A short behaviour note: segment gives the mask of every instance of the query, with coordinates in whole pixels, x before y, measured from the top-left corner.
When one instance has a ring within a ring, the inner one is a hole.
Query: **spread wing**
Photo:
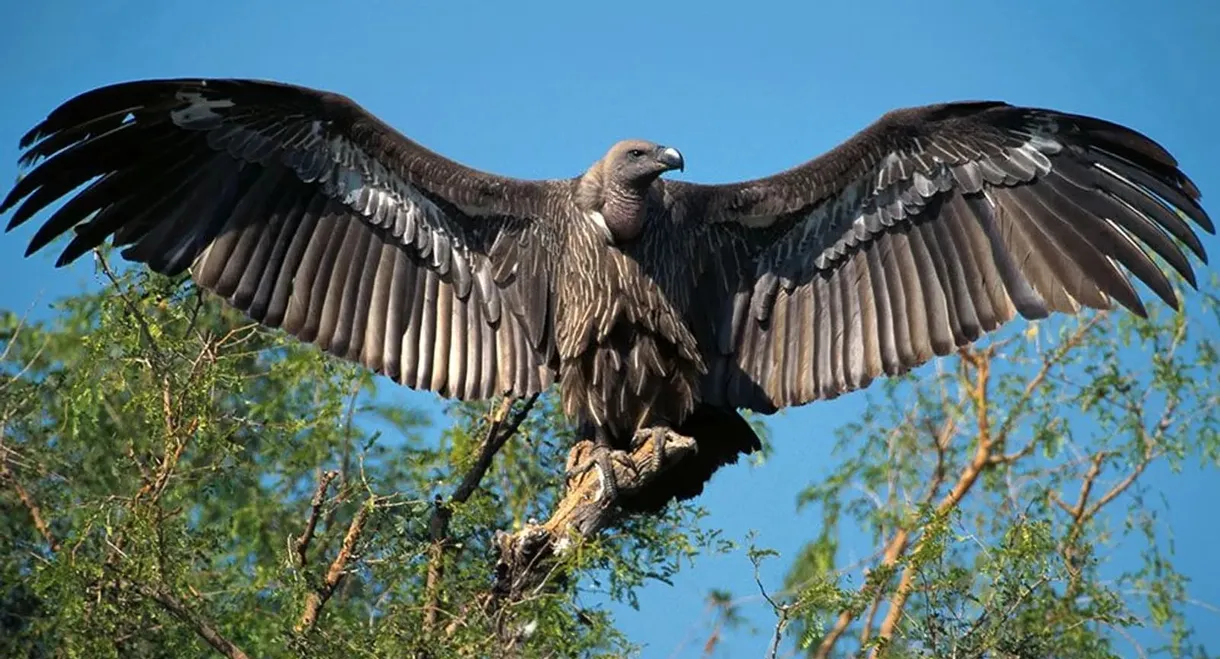
[[[281,328],[336,355],[359,362],[406,385],[464,399],[538,392],[552,382],[551,231],[543,213],[554,183],[503,178],[464,167],[410,141],[345,97],[291,85],[245,80],[149,80],[98,88],[65,102],[23,138],[24,164],[39,162],[0,203],[0,213],[17,206],[8,226],[11,230],[63,196],[67,201],[47,217],[31,241],[29,254],[71,229],[76,231],[57,263],[67,264],[109,238],[127,258],[172,276],[189,268],[193,279],[264,325]]]
[[[1109,308],[1113,301],[1141,315],[1146,313],[1129,273],[1174,307],[1179,301],[1157,257],[1195,286],[1194,274],[1182,245],[1206,262],[1204,250],[1188,220],[1214,233],[1197,189],[1162,147],[1130,129],[1094,118],[990,102],[970,102],[893,111],[824,156],[768,178],[727,185],[678,184],[670,189],[679,203],[705,220],[720,268],[704,279],[702,295],[717,308],[709,329],[716,351],[704,392],[709,401],[768,411],[866,387],[875,376],[902,372],[970,342],[1019,315],[1040,319],[1053,311],[1075,313],[1082,307]]]

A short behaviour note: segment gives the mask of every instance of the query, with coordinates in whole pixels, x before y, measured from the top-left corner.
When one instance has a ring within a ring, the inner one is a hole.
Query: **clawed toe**
[[[634,434],[630,443],[630,452],[612,448],[607,444],[595,441],[582,442],[570,452],[566,472],[569,488],[573,481],[591,470],[597,470],[600,488],[594,500],[613,502],[623,493],[630,493],[643,487],[664,468],[696,450],[694,440],[664,427],[652,427],[639,430]],[[652,444],[647,454],[637,458],[632,456],[651,440]]]
[[[624,451],[614,449],[601,445],[593,444],[589,449],[587,457],[583,462],[575,463],[569,462],[567,473],[569,480],[580,476],[591,470],[597,470],[600,487],[595,499],[612,501],[617,499],[621,491],[635,489],[638,485],[638,470],[630,455]]]
[[[650,458],[651,464],[640,469],[651,473],[658,472],[667,467],[673,462],[697,450],[694,440],[664,427],[652,427],[642,429],[636,432],[632,441],[632,450],[637,450],[651,439],[653,441]]]

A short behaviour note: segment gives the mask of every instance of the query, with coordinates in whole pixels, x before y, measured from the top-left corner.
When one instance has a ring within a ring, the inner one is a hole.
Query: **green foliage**
[[[1165,507],[1142,481],[1151,470],[1176,473],[1191,459],[1213,467],[1220,450],[1220,373],[1217,369],[1217,299],[1200,294],[1186,315],[1153,305],[1147,321],[1122,313],[1059,317],[1006,332],[913,375],[876,383],[863,417],[838,429],[840,463],[831,475],[805,488],[798,506],[815,506],[823,515],[824,529],[794,558],[779,601],[795,645],[812,657],[1030,657],[1207,656],[1185,619],[1188,578],[1174,567],[1170,530],[1158,515]],[[878,553],[860,565],[842,565],[837,539],[845,527],[866,530]],[[1142,566],[1117,568],[1106,560],[1117,549],[1142,547]]]
[[[636,521],[571,556],[569,577],[547,592],[497,611],[487,603],[494,573],[493,534],[545,516],[561,490],[563,461],[574,437],[552,400],[544,396],[497,457],[472,496],[449,507],[448,542],[437,542],[435,500],[446,500],[473,464],[499,402],[450,406],[451,426],[429,436],[427,415],[403,405],[398,386],[382,391],[367,372],[276,332],[261,329],[189,286],[134,270],[113,277],[104,290],[60,300],[52,320],[30,324],[11,312],[0,315],[0,465],[0,657],[174,657],[207,655],[209,629],[252,657],[491,656],[508,647],[524,656],[620,656],[633,650],[605,611],[584,603],[591,591],[631,604],[639,587],[652,580],[666,580],[701,549],[718,542],[714,533],[697,530],[702,512],[681,506],[662,518]],[[312,599],[320,615],[307,620]]]
[[[501,608],[492,604],[495,534],[547,517],[562,491],[562,469],[574,436],[551,396],[540,397],[466,499],[449,501],[476,466],[498,414],[525,412],[525,400],[450,405],[439,433],[425,413],[403,404],[403,390],[274,331],[263,330],[187,285],[135,270],[112,276],[109,286],[59,301],[53,319],[35,323],[0,314],[0,657],[179,657],[219,652],[250,657],[496,656],[506,652],[530,657],[625,656],[638,651],[593,599],[633,604],[642,585],[667,581],[698,554],[735,549],[694,506],[676,506],[661,518],[633,519],[569,554],[554,588]],[[1124,314],[1093,314],[1020,325],[918,373],[873,384],[864,416],[839,428],[837,469],[801,492],[797,506],[817,509],[823,524],[792,560],[782,592],[753,594],[775,614],[774,629],[753,629],[739,597],[714,589],[707,600],[714,621],[703,652],[712,657],[730,633],[754,634],[773,657],[785,646],[814,657],[1102,657],[1137,656],[1206,657],[1183,613],[1190,599],[1188,578],[1176,568],[1162,502],[1144,483],[1149,471],[1177,472],[1190,462],[1220,463],[1220,375],[1215,337],[1220,305],[1204,294],[1185,316],[1154,305],[1147,321]],[[845,536],[862,528],[878,551],[860,563],[843,563]],[[1105,560],[1119,547],[1138,549],[1139,564],[1117,567]],[[775,553],[751,546],[746,553],[757,569]]]

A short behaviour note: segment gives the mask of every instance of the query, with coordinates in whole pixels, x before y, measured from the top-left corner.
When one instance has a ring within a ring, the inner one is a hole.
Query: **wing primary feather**
[[[940,217],[920,224],[918,228],[922,231],[924,245],[928,249],[929,257],[938,269],[938,274],[943,284],[953,341],[956,346],[964,345],[976,339],[980,334],[979,324],[974,310],[969,288],[965,280],[961,260],[952,241],[946,237],[947,223]]]
[[[482,318],[483,301],[478,290],[472,287],[468,290],[469,296],[463,305],[465,316],[463,326],[466,332],[466,352],[465,381],[461,396],[468,400],[481,398],[483,387],[482,355],[484,348],[483,333],[492,330]]]
[[[790,346],[794,353],[788,356],[791,362],[791,394],[796,396],[799,400],[811,400],[816,394],[813,377],[814,372],[816,319],[811,300],[812,293],[811,286],[805,285],[796,288],[791,294],[792,314],[792,329],[795,333],[795,345]]]
[[[923,222],[911,225],[907,234],[913,265],[917,272],[920,289],[924,302],[928,343],[934,355],[945,355],[955,347],[953,326],[956,324],[946,299],[947,293],[943,271],[943,264],[933,260],[924,239]]]
[[[367,238],[362,240],[363,246],[356,251],[357,260],[353,264],[341,306],[332,347],[336,354],[350,361],[359,361],[363,351],[366,328],[374,312],[371,307],[373,294],[379,275],[382,247],[388,243],[374,235],[375,229],[367,224],[360,227]]]
[[[294,269],[299,261],[299,250],[296,255],[298,260],[289,260],[290,247],[301,229],[309,199],[299,188],[282,196],[274,212],[275,216],[271,221],[275,226],[274,231],[267,232],[271,243],[267,253],[264,266],[258,274],[258,283],[248,303],[246,312],[257,321],[273,327],[277,326],[282,316],[282,309],[274,310],[272,306],[277,283],[286,269]]]
[[[343,227],[337,233],[338,237],[333,265],[326,274],[322,297],[318,301],[317,331],[314,340],[323,350],[334,353],[336,349],[334,342],[336,331],[341,323],[344,301],[355,297],[358,280],[353,281],[350,276],[353,270],[359,272],[360,266],[356,261],[358,256],[364,253],[364,246],[369,236],[364,224],[344,216],[340,221]],[[311,303],[311,317],[315,307]]]
[[[1073,185],[1086,190],[1099,190],[1111,196],[1140,216],[1146,217],[1160,227],[1166,230],[1187,247],[1204,263],[1208,263],[1208,257],[1199,238],[1177,212],[1126,179],[1114,176],[1098,168],[1069,159],[1057,162],[1055,172]]]
[[[282,189],[282,180],[278,173],[266,170],[260,171],[251,169],[257,174],[249,186],[241,190],[240,196],[232,210],[228,212],[229,218],[224,230],[232,234],[231,251],[216,263],[220,270],[211,285],[218,294],[229,299],[238,309],[244,309],[246,305],[237,301],[243,299],[247,302],[252,291],[246,291],[239,295],[238,289],[248,271],[258,271],[260,265],[255,259],[254,255],[267,230],[266,217],[278,200]]]
[[[457,289],[452,282],[445,282],[448,314],[446,367],[443,387],[435,390],[444,392],[451,397],[459,395],[464,383],[466,327],[464,310],[465,306],[457,298]]]
[[[963,258],[962,264],[968,264],[976,275],[967,279],[983,332],[992,331],[1011,318],[1015,311],[1003,290],[1003,285],[995,264],[989,243],[973,213],[961,194],[953,194],[947,201],[944,210],[946,224],[953,224],[950,234],[959,253]]]
[[[882,260],[883,252],[887,251],[880,240],[869,244],[866,248],[867,261],[876,311],[879,339],[879,351],[882,369],[886,374],[893,375],[901,372],[902,362],[898,347],[898,328],[905,322],[898,319],[902,316],[896,315],[895,305],[890,296],[891,286],[887,280],[886,268]]]
[[[114,128],[64,149],[41,163],[20,179],[0,204],[0,212],[6,211],[20,199],[25,199],[10,221],[8,230],[18,226],[57,199],[90,180],[107,172],[127,169],[138,164],[145,157],[160,155],[159,143],[179,137],[172,132],[146,128],[129,123]]]
[[[277,247],[280,242],[280,236],[289,220],[288,213],[290,209],[285,207],[298,197],[295,190],[285,190],[283,185],[273,192],[264,203],[264,221],[259,227],[257,240],[243,267],[236,287],[230,301],[235,307],[243,310],[253,318],[255,301],[261,292],[269,291],[271,278],[267,273],[277,271],[281,265],[282,251],[277,253]]]
[[[832,332],[832,320],[830,316],[830,297],[827,285],[827,279],[823,276],[815,276],[811,283],[817,332],[816,355],[816,389],[820,398],[829,398],[833,391],[833,376],[831,362],[833,357]]]
[[[913,361],[906,362],[908,367],[925,362],[935,354],[931,344],[929,306],[922,281],[924,276],[922,266],[916,262],[912,245],[911,228],[908,223],[890,233],[899,276],[903,289],[908,322],[910,343],[913,353]]]
[[[528,359],[518,357],[514,359],[515,372],[513,390],[519,392],[531,391],[531,385],[536,382],[531,380],[532,372]],[[528,354],[529,339],[526,333],[526,329],[514,322],[515,329],[514,336],[515,341],[514,354],[523,357]]]
[[[422,313],[418,343],[414,346],[417,356],[418,369],[416,373],[414,388],[427,389],[432,381],[433,370],[436,366],[439,316],[438,311],[440,292],[440,279],[432,271],[424,271],[425,286],[421,309]]]
[[[767,335],[769,353],[767,361],[771,364],[769,377],[764,386],[769,390],[774,392],[777,399],[785,402],[791,400],[792,389],[790,385],[791,370],[794,365],[793,358],[797,351],[791,349],[794,326],[799,320],[792,317],[793,308],[793,299],[788,291],[781,291],[775,301],[775,308],[770,320],[771,328]]]
[[[823,275],[819,273],[817,277],[826,281],[829,315],[828,320],[830,327],[830,360],[832,388],[836,395],[847,390],[846,361],[846,348],[847,320],[843,306],[840,282],[840,277]]]
[[[973,214],[989,244],[992,257],[1008,297],[1017,310],[1028,319],[1036,319],[1045,318],[1049,313],[1043,301],[1021,274],[1020,270],[1009,250],[1011,227],[1001,229],[1000,224],[1001,220],[993,209],[993,201],[984,195],[971,195],[963,197]]]
[[[858,386],[864,387],[877,375],[883,372],[879,343],[880,327],[874,295],[875,288],[872,279],[871,269],[867,253],[861,251],[851,256],[857,276],[854,281],[861,320],[860,324],[863,374]]]
[[[1072,186],[1076,189],[1070,195],[1080,203],[1088,204],[1091,212],[1100,217],[1107,217],[1121,226],[1147,245],[1159,255],[1193,287],[1197,287],[1195,274],[1186,256],[1170,237],[1165,228],[1158,222],[1156,217],[1148,214],[1126,202],[1113,193],[1099,186],[1082,184],[1079,172],[1064,171],[1068,167],[1062,167],[1055,170],[1062,180],[1056,183],[1061,186]],[[1187,242],[1187,247],[1193,251],[1202,249],[1201,243],[1196,247]],[[1188,234],[1194,236],[1193,231]]]
[[[316,193],[307,199],[298,224],[285,251],[284,264],[277,277],[265,321],[272,327],[282,326],[285,330],[295,335],[304,322],[304,314],[308,308],[311,283],[308,279],[316,269],[317,263],[334,227],[333,223],[326,213],[328,198]]]
[[[1184,176],[1177,174],[1175,185],[1155,176],[1145,169],[1097,149],[1090,149],[1088,154],[1095,162],[1094,167],[1100,166],[1105,173],[1122,181],[1143,194],[1152,203],[1160,205],[1167,210],[1172,211],[1170,205],[1181,210],[1209,233],[1215,233],[1215,228],[1208,215],[1199,205],[1193,197],[1197,192],[1194,187]],[[1190,192],[1183,192],[1181,186],[1188,187]]]
[[[39,227],[27,247],[26,256],[33,254],[96,211],[115,204],[139,202],[147,204],[152,200],[137,195],[147,195],[151,191],[159,196],[168,196],[199,164],[196,155],[188,152],[185,156],[179,151],[168,151],[129,169],[118,169],[100,177],[80,192],[67,200]],[[13,216],[6,230],[10,230],[32,218],[34,208],[26,209],[24,204]],[[149,227],[139,226],[136,233],[141,236]],[[132,238],[126,235],[119,245],[132,242]],[[136,226],[126,221],[124,228]]]
[[[86,252],[101,244],[107,236],[125,226],[145,236],[156,235],[155,241],[163,240],[166,236],[173,235],[180,241],[184,235],[193,236],[209,235],[213,226],[223,225],[237,189],[245,183],[247,176],[229,176],[224,163],[215,158],[198,163],[198,167],[186,173],[182,180],[163,189],[148,189],[107,206],[94,215],[87,223],[76,227],[76,235],[56,260],[56,265],[61,266],[74,261]],[[192,218],[200,217],[215,220],[215,224],[200,220],[191,228],[180,225],[185,215]],[[142,251],[136,246],[124,251],[134,255]],[[151,261],[156,260],[156,255],[145,255]]]
[[[382,352],[385,375],[399,382],[410,381],[406,378],[404,347],[410,345],[408,335],[413,312],[417,305],[418,283],[421,274],[413,267],[405,250],[397,247],[390,247],[393,257],[392,275],[389,282]]]
[[[1022,186],[1006,190],[1007,194],[1020,200],[1028,212],[1029,219],[1039,224],[1081,268],[1086,275],[1108,295],[1140,315],[1146,314],[1138,295],[1129,281],[1109,258],[1092,243],[1068,217],[1072,217],[1077,222],[1088,219],[1064,204],[1062,199],[1032,186]],[[1100,230],[1101,222],[1091,221],[1090,233]]]
[[[289,298],[283,328],[306,341],[312,341],[316,334],[317,322],[315,309],[320,310],[336,250],[343,237],[345,226],[331,209],[332,202],[328,200],[317,209],[318,216],[297,272],[290,282]]]
[[[374,242],[374,257],[377,262],[369,296],[367,317],[363,322],[363,335],[361,339],[361,350],[355,357],[367,367],[392,378],[396,376],[385,371],[386,360],[385,351],[392,289],[395,277],[396,248],[391,242]]]
[[[1074,312],[1078,309],[1076,301],[1065,287],[1076,283],[1075,288],[1082,288],[1081,283],[1063,278],[1069,269],[1070,257],[1064,253],[1053,237],[1045,236],[1038,220],[1034,219],[1034,215],[1038,210],[1031,211],[1018,197],[1013,189],[1003,188],[992,191],[991,196],[1002,209],[1002,232],[1008,252],[1020,269],[1020,273],[1051,311]]]

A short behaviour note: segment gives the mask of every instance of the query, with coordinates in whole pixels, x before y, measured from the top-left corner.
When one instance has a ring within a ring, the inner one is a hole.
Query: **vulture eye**
[[[639,158],[644,156],[644,151],[640,149],[632,149],[628,152],[630,157],[635,158]]]

